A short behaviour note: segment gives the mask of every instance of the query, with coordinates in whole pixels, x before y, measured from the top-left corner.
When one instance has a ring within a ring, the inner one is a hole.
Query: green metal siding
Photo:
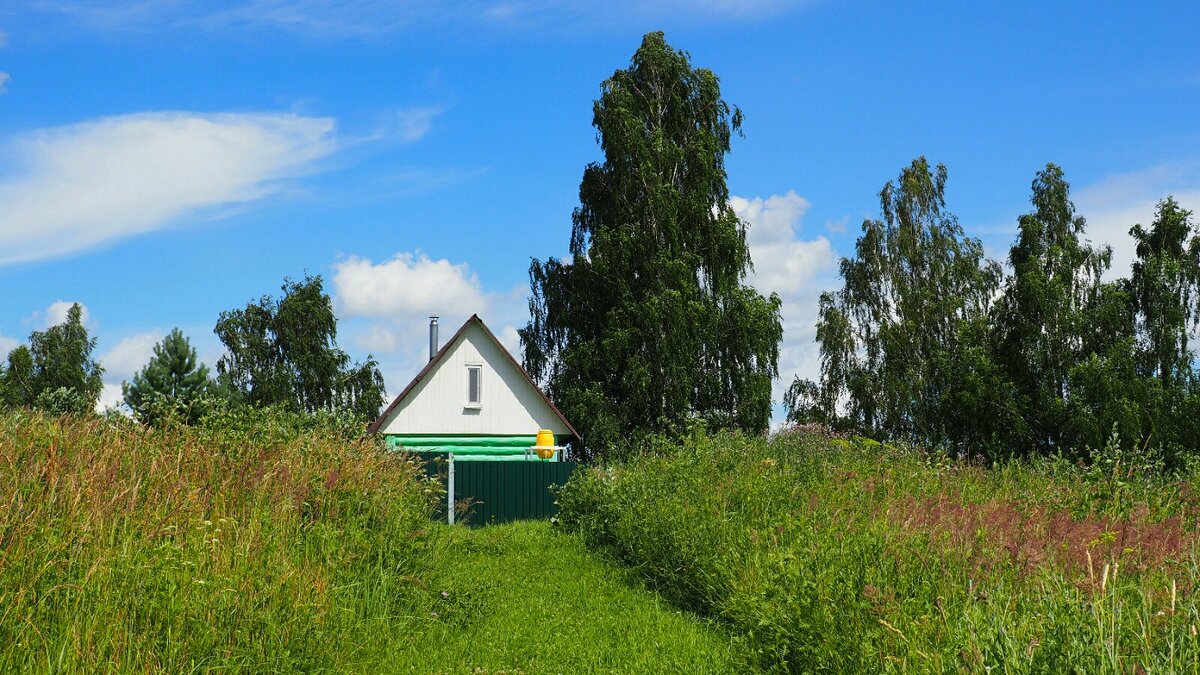
[[[458,461],[457,450],[455,456],[455,495],[457,504],[470,504],[466,514],[457,520],[475,526],[508,522],[516,520],[549,518],[558,513],[551,487],[565,484],[577,466],[575,462],[529,461],[513,462],[478,461]],[[438,476],[444,486],[447,479],[446,455],[441,453],[415,453],[426,460],[427,476]],[[434,517],[445,521],[445,505],[443,501]]]
[[[524,462],[514,463],[466,462],[459,464],[456,460],[456,499],[469,501],[470,506],[464,521],[473,525],[495,524],[524,519],[550,518],[558,511],[551,487],[565,484],[576,466],[574,462]]]

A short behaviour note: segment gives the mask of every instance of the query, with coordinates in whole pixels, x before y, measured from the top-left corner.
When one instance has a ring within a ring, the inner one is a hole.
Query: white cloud
[[[1136,246],[1129,232],[1132,226],[1139,223],[1148,228],[1153,222],[1158,202],[1171,195],[1184,207],[1200,215],[1200,163],[1182,163],[1152,166],[1141,170],[1109,176],[1092,184],[1074,186],[1071,195],[1077,213],[1086,219],[1084,238],[1097,246],[1111,245],[1113,249],[1112,265],[1104,278],[1108,280],[1129,276],[1132,263],[1136,256]],[[1009,218],[988,224],[976,224],[968,228],[969,234],[982,238],[987,256],[1008,265],[1007,258],[1018,233],[1018,213],[1029,213],[1033,207],[1028,202]]]
[[[790,189],[786,195],[773,195],[765,200],[760,197],[749,199],[733,196],[729,202],[737,215],[750,224],[748,235],[752,243],[764,244],[784,242],[792,239],[795,233],[795,229],[810,206],[808,201]]]
[[[396,132],[399,139],[404,142],[409,143],[415,142],[423,138],[431,131],[433,120],[445,110],[439,106],[428,106],[402,109],[395,113]]]
[[[1139,223],[1148,228],[1154,219],[1158,201],[1172,195],[1185,208],[1200,215],[1200,167],[1192,165],[1161,165],[1134,172],[1111,176],[1097,183],[1075,190],[1072,195],[1078,212],[1087,219],[1086,237],[1096,244],[1113,246],[1113,261],[1107,278],[1127,277],[1136,254],[1136,246],[1129,232],[1132,226]]]
[[[825,229],[831,233],[840,234],[844,234],[848,232],[849,215],[837,219],[825,221]]]
[[[333,281],[340,314],[347,317],[388,317],[436,314],[456,309],[472,311],[484,305],[484,295],[478,278],[465,263],[455,264],[446,259],[433,260],[423,253],[399,253],[390,260],[376,264],[367,258],[351,257],[335,264]]]
[[[492,22],[526,27],[547,26],[585,30],[632,28],[642,31],[647,23],[660,23],[666,21],[695,23],[724,22],[751,22],[777,16],[802,5],[811,4],[811,0],[660,0],[653,2],[630,0],[612,0],[603,4],[586,0],[543,0],[535,1],[498,3],[484,10],[482,16]]]
[[[115,346],[98,359],[105,370],[105,379],[117,382],[129,380],[136,373],[146,366],[152,357],[154,348],[163,338],[164,334],[159,329],[126,337],[120,340]]]
[[[428,358],[428,316],[439,315],[439,341],[443,346],[471,314],[479,314],[513,355],[520,361],[519,342],[516,338],[516,327],[527,320],[528,285],[519,284],[506,291],[488,291],[465,263],[454,263],[446,259],[433,259],[422,253],[401,252],[385,262],[375,263],[366,258],[350,257],[334,264],[333,286],[335,308],[341,322],[341,331],[360,349],[377,356],[391,394],[397,393],[419,370]]]
[[[774,195],[766,199],[760,198],[747,199],[734,196],[731,200],[731,205],[739,216],[750,224],[747,239],[755,269],[750,282],[765,293],[778,292],[783,298],[794,298],[808,294],[811,290],[811,281],[821,273],[831,268],[835,261],[830,242],[824,235],[811,240],[803,240],[798,237],[798,228],[810,204],[792,190],[785,195]]]
[[[77,303],[59,300],[50,305],[44,312],[44,322],[47,327],[54,325],[58,325],[66,322],[70,309]],[[85,324],[89,323],[90,316],[90,312],[85,304],[80,303],[80,321]]]
[[[403,317],[372,319],[368,321],[352,320],[341,323],[340,332],[349,336],[355,346],[374,355],[379,363],[390,396],[395,395],[413,378],[428,361],[429,318],[423,315],[412,315]],[[467,308],[455,308],[441,314],[439,321],[439,347],[444,346],[472,313],[478,313],[512,355],[520,362],[521,354],[515,323],[524,324],[525,316],[508,314],[500,308],[504,303],[494,303],[477,311]]]
[[[630,3],[630,5],[650,11],[649,7],[654,7],[653,12],[658,15],[682,12],[690,12],[717,19],[754,20],[777,15],[801,5],[810,3],[801,0],[669,0],[659,3]]]
[[[819,296],[822,291],[837,287],[835,274],[838,257],[829,240],[823,236],[807,239],[800,238],[802,220],[810,203],[792,190],[786,194],[752,198],[732,197],[730,203],[735,212],[749,224],[747,239],[755,269],[747,281],[765,295],[776,291],[783,302],[781,310],[784,332],[780,350],[780,378],[776,384],[774,398],[778,403],[794,376],[816,379],[819,374],[819,350],[814,340]]]
[[[3,335],[0,335],[0,362],[7,358],[8,353],[22,343],[21,341],[14,338]]]
[[[402,318],[373,320],[364,328],[356,325],[354,321],[343,324],[342,331],[349,335],[358,348],[372,353],[379,363],[389,394],[394,396],[413,378],[428,361],[428,317],[416,315]],[[502,344],[519,363],[522,359],[517,326],[523,326],[527,318],[526,312],[515,314],[503,310],[504,302],[498,301],[476,312],[457,308],[442,315],[439,320],[439,346],[444,346],[472,313],[478,313]],[[496,294],[502,298],[508,294]]]
[[[119,409],[123,407],[123,394],[121,384],[105,383],[102,388],[95,409],[96,413],[102,413],[111,408]]]
[[[110,349],[97,359],[105,370],[103,377],[104,383],[97,411],[102,412],[110,406],[116,406],[122,403],[121,385],[143,369],[153,356],[154,347],[162,341],[165,333],[158,329],[123,337]],[[215,376],[214,364],[225,352],[224,347],[207,326],[181,326],[182,330],[197,353],[197,363],[207,365],[210,370],[210,376]],[[127,407],[120,405],[118,410],[124,414],[132,414]]]
[[[192,7],[201,8],[192,19],[197,24],[220,29],[265,26],[299,34],[322,38],[346,38],[388,34],[437,21],[440,13],[455,15],[459,13],[457,9],[441,3],[414,3],[385,0],[250,0],[222,10],[207,12],[207,3],[192,3]]]
[[[819,376],[819,349],[815,338],[819,293],[841,286],[836,276],[839,256],[824,235],[805,240],[801,235],[802,220],[810,205],[804,198],[790,191],[786,194],[762,198],[731,197],[730,203],[738,215],[749,223],[748,240],[755,269],[748,281],[765,294],[776,291],[783,301],[784,338],[780,348],[780,374],[775,393],[776,401],[795,375],[816,380]],[[1151,224],[1159,200],[1171,195],[1184,207],[1200,215],[1200,167],[1193,165],[1163,165],[1113,177],[1072,191],[1077,211],[1087,219],[1086,237],[1097,244],[1112,244],[1115,255],[1109,277],[1127,276],[1136,251],[1128,231],[1134,223]],[[997,241],[988,254],[1003,260],[1015,231],[1015,217],[1011,225],[972,229],[972,234],[982,234]],[[824,223],[830,232],[845,231],[846,219]]]
[[[521,8],[517,3],[511,2],[500,2],[484,10],[484,17],[492,20],[501,21],[511,20],[520,14]]]
[[[8,72],[0,71],[0,94],[3,94],[7,92],[7,85],[11,80],[11,76]]]
[[[527,321],[528,286],[519,284],[506,291],[486,290],[467,264],[432,258],[424,254],[403,252],[378,264],[367,258],[349,257],[334,264],[334,300],[344,331],[359,348],[377,355],[392,395],[400,390],[427,360],[428,315],[440,315],[440,339],[443,344],[472,312],[480,314],[518,361],[521,357],[517,329]],[[749,223],[748,242],[756,270],[747,280],[765,294],[777,292],[783,301],[784,340],[781,346],[780,377],[775,394],[777,402],[795,375],[815,378],[818,373],[818,351],[814,341],[819,292],[836,286],[837,255],[827,237],[801,238],[801,221],[810,204],[792,190],[786,194],[760,198],[731,197],[731,205],[737,214]]]
[[[355,342],[361,348],[373,354],[385,354],[395,352],[400,346],[396,330],[389,328],[385,323],[375,323],[364,333],[357,336]]]
[[[1161,191],[1187,183],[1195,172],[1184,166],[1164,164],[1145,168],[1140,170],[1109,176],[1095,183],[1074,189],[1072,195],[1077,204],[1085,203],[1093,208],[1106,210],[1128,206],[1132,202],[1144,200],[1148,198],[1166,196]]]
[[[77,301],[58,300],[44,309],[33,312],[24,322],[42,329],[65,323],[69,310]],[[81,323],[88,327],[92,327],[90,312],[86,304],[79,302],[81,311]]]
[[[103,412],[110,408],[115,408],[126,414],[131,413],[123,404],[122,383],[128,381],[148,363],[152,356],[155,345],[162,340],[163,334],[159,329],[122,338],[115,346],[97,359],[104,369],[103,378],[104,382],[96,408],[96,412]]]
[[[0,179],[0,265],[71,253],[130,236],[164,228],[182,217],[218,207],[255,201],[279,191],[286,180],[312,170],[314,163],[335,151],[334,120],[285,114],[204,114],[172,112],[119,116],[34,132],[14,139],[6,150],[12,171]]]
[[[520,339],[517,326],[506,325],[496,333],[497,337],[510,353],[517,357],[520,361],[521,350]]]

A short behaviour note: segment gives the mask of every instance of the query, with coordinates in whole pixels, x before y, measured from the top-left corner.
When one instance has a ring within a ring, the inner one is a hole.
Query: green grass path
[[[721,673],[742,670],[735,665],[735,646],[727,633],[691,614],[672,609],[657,596],[630,583],[628,573],[588,552],[577,538],[554,531],[547,522],[526,522],[476,529],[451,527],[438,538],[435,569],[424,580],[441,598],[433,611],[437,619],[399,646],[393,665],[397,671],[432,673]]]

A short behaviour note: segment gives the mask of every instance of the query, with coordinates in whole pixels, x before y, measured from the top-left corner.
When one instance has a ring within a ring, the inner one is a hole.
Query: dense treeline
[[[1153,223],[1131,227],[1137,257],[1125,278],[1115,278],[1111,250],[1087,243],[1085,218],[1075,212],[1062,169],[1050,164],[1033,180],[1032,211],[1020,217],[1007,268],[985,256],[981,242],[967,235],[945,203],[946,169],[920,157],[882,188],[880,218],[865,221],[853,255],[841,261],[842,289],[821,294],[816,337],[821,351],[820,381],[794,380],[784,399],[791,422],[811,422],[984,459],[1035,454],[1085,455],[1113,439],[1175,466],[1200,453],[1200,381],[1188,337],[1200,318],[1200,241],[1190,213],[1169,197],[1160,203]],[[524,365],[583,433],[582,455],[618,459],[652,435],[684,436],[697,426],[760,433],[768,427],[782,331],[779,298],[744,283],[752,267],[745,223],[730,208],[725,158],[741,128],[742,112],[722,99],[718,77],[666,43],[663,33],[649,33],[628,65],[603,82],[592,115],[604,161],[585,167],[566,258],[531,261],[530,321],[520,332]],[[277,407],[293,412],[339,412],[364,421],[375,416],[383,403],[383,381],[374,358],[355,364],[336,342],[336,320],[319,276],[284,282],[282,298],[266,297],[222,314],[214,330],[226,348],[212,376],[181,333],[173,330],[155,350],[155,357],[123,389],[126,404],[146,423],[167,415],[193,422],[215,406]],[[9,407],[27,406],[62,412],[92,410],[101,394],[101,369],[76,305],[62,325],[33,333],[29,345],[12,350],[0,374],[0,399]]]
[[[1085,455],[1117,435],[1119,442],[1177,464],[1200,449],[1200,392],[1187,335],[1200,317],[1200,241],[1188,213],[1169,197],[1160,204],[1154,223],[1131,229],[1138,255],[1127,277],[1113,280],[1111,249],[1088,244],[1085,219],[1075,212],[1062,169],[1049,164],[1033,180],[1032,211],[1020,217],[1007,267],[987,258],[980,240],[968,236],[945,202],[947,170],[920,157],[880,191],[881,216],[865,221],[853,255],[841,262],[842,289],[821,295],[817,333],[821,354],[820,381],[795,380],[784,399],[790,418],[986,459],[1035,454]],[[620,459],[649,432],[678,437],[694,426],[761,432],[769,420],[770,380],[775,377],[781,329],[779,300],[742,284],[751,266],[744,224],[729,209],[724,160],[734,134],[740,133],[741,111],[721,99],[717,77],[653,33],[646,36],[628,67],[603,82],[593,118],[604,161],[586,167],[573,220],[569,258],[532,261],[530,322],[521,332],[525,364],[583,433],[586,454]]]
[[[791,422],[813,422],[986,459],[1034,454],[1084,455],[1116,436],[1120,443],[1177,466],[1200,451],[1200,383],[1188,337],[1200,317],[1200,239],[1189,212],[1169,197],[1160,202],[1153,223],[1131,227],[1137,254],[1128,277],[1110,280],[1111,249],[1090,247],[1085,238],[1085,219],[1075,212],[1062,169],[1050,163],[1032,182],[1032,210],[1018,219],[1019,234],[1009,253],[1007,276],[998,263],[985,258],[980,241],[966,236],[945,203],[946,168],[930,166],[922,156],[880,191],[882,219],[865,221],[853,256],[840,261],[841,290],[821,294],[817,337],[821,352],[820,382],[796,379],[785,397]]]
[[[301,281],[285,280],[281,299],[265,296],[241,309],[222,312],[214,330],[226,349],[216,365],[216,377],[198,358],[187,337],[176,327],[155,347],[151,360],[122,387],[123,399],[137,419],[151,425],[167,418],[190,424],[240,407],[271,408],[290,413],[334,413],[362,423],[374,418],[383,404],[384,383],[376,361],[370,355],[363,363],[353,363],[336,342],[337,327],[330,296],[324,292],[322,277],[307,276]],[[81,306],[76,303],[68,310],[64,323],[31,334],[30,344],[13,349],[0,372],[0,399],[8,408],[27,407],[55,413],[88,413],[96,408],[101,394],[103,369],[92,356],[96,343],[83,324]]]

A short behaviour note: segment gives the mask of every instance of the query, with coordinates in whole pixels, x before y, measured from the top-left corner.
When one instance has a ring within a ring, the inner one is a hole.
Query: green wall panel
[[[553,486],[565,484],[577,466],[576,462],[524,461],[507,462],[489,461],[459,461],[457,451],[455,457],[455,496],[457,502],[471,505],[465,517],[459,516],[458,521],[474,526],[501,523],[525,519],[543,519],[553,517],[558,510],[551,490]],[[422,452],[414,454],[426,461],[426,474],[437,477],[445,487],[448,476],[446,454],[434,452]],[[444,521],[446,517],[444,501],[434,517]]]

